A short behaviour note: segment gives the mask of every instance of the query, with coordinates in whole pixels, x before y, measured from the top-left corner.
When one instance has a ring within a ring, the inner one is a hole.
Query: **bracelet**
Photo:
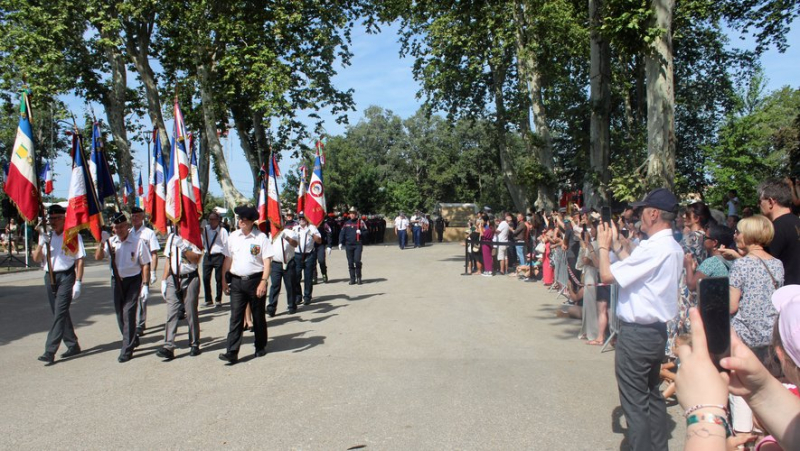
[[[268,282],[268,278],[262,278],[261,280],[266,282],[267,280]]]
[[[692,425],[697,424],[702,422],[716,424],[724,427],[726,434],[726,438],[732,436],[731,431],[727,421],[724,417],[718,415],[708,414],[699,415],[695,414],[687,417],[687,428]]]
[[[700,409],[707,408],[716,408],[722,410],[727,417],[728,411],[727,406],[723,405],[707,404],[700,404],[689,408],[684,412],[684,417],[687,418],[693,413]]]
[[[599,247],[600,250],[609,250],[609,248],[605,247]]]

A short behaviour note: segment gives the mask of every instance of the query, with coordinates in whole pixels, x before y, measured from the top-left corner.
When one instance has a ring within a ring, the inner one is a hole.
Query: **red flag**
[[[306,170],[305,166],[300,166],[300,182],[298,190],[297,203],[297,213],[304,212],[305,208],[306,189],[306,185],[305,181],[306,177]]]
[[[260,185],[258,200],[258,208],[257,208],[259,217],[257,223],[259,228],[262,232],[266,233],[266,222],[268,221],[267,208],[267,196],[265,182],[262,178]]]
[[[189,137],[191,153],[191,169],[190,167],[192,189],[197,211],[199,217],[202,217],[203,207],[200,186],[200,179],[198,163],[198,158],[195,146],[195,141],[193,136],[190,132]]]
[[[277,180],[277,169],[274,154],[269,163],[269,173],[267,207],[267,216],[270,220],[272,237],[274,240],[283,228],[283,221],[279,196]]]
[[[326,210],[326,203],[323,182],[321,154],[318,151],[315,161],[315,163],[310,182],[308,192],[306,196],[305,215],[310,223],[319,226],[325,218]]]
[[[167,205],[167,215],[173,222],[179,224],[181,228],[181,237],[199,248],[203,246],[201,238],[197,209],[189,178],[190,162],[185,145],[186,134],[182,115],[176,98],[174,107],[175,117],[173,143],[172,142],[170,172],[168,177],[166,207]]]
[[[77,237],[80,230],[89,228],[94,238],[99,242],[101,238],[101,227],[103,223],[100,206],[82,148],[81,138],[76,132],[73,136],[73,164],[69,192],[68,205],[65,217],[64,232],[64,247],[66,251],[74,254],[78,250]]]
[[[20,109],[20,118],[14,145],[12,150],[8,173],[4,187],[4,191],[16,206],[22,218],[28,222],[33,222],[38,218],[39,202],[39,196],[37,178],[37,173],[34,166],[36,160],[33,139],[32,128],[29,119],[29,109],[27,93],[23,91]]]
[[[157,128],[153,132],[153,138],[154,148],[150,163],[150,174],[148,192],[146,206],[146,210],[150,215],[151,222],[156,230],[163,234],[166,234],[167,219],[166,216],[166,193],[164,163],[161,141]]]

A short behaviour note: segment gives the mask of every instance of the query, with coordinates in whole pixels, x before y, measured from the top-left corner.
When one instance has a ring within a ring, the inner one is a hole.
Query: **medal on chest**
[[[254,244],[250,246],[250,254],[254,256],[256,256],[260,254],[261,252],[261,246],[259,245]]]

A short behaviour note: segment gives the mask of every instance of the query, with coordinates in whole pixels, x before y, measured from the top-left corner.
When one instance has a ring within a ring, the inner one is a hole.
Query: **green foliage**
[[[612,176],[608,189],[613,193],[614,200],[627,203],[641,199],[647,192],[648,187],[645,184],[645,167],[633,168],[624,164],[612,164],[610,169]]]

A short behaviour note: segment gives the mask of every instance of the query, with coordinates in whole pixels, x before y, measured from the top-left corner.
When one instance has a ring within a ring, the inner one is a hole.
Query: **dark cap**
[[[127,222],[128,220],[125,214],[121,212],[117,212],[112,215],[110,219],[113,224],[121,224]]]
[[[298,215],[297,213],[298,218],[304,218],[305,216],[304,212],[300,211],[302,212],[298,212]]]
[[[131,209],[131,213],[133,214],[140,213],[144,213],[144,211],[142,208],[138,207],[134,207]]]
[[[52,204],[48,209],[48,213],[50,216],[57,215],[62,215],[66,213],[66,209],[63,207],[57,204]]]
[[[286,211],[284,215],[287,216],[291,216],[293,217],[295,215],[293,211],[289,210],[287,211]]]
[[[256,209],[252,207],[248,206],[239,206],[234,209],[235,214],[241,219],[245,219],[247,220],[254,221],[258,220],[258,213]]]
[[[659,188],[648,193],[642,201],[630,203],[634,209],[645,207],[655,208],[664,211],[672,212],[676,211],[678,204],[677,198],[666,188]]]

